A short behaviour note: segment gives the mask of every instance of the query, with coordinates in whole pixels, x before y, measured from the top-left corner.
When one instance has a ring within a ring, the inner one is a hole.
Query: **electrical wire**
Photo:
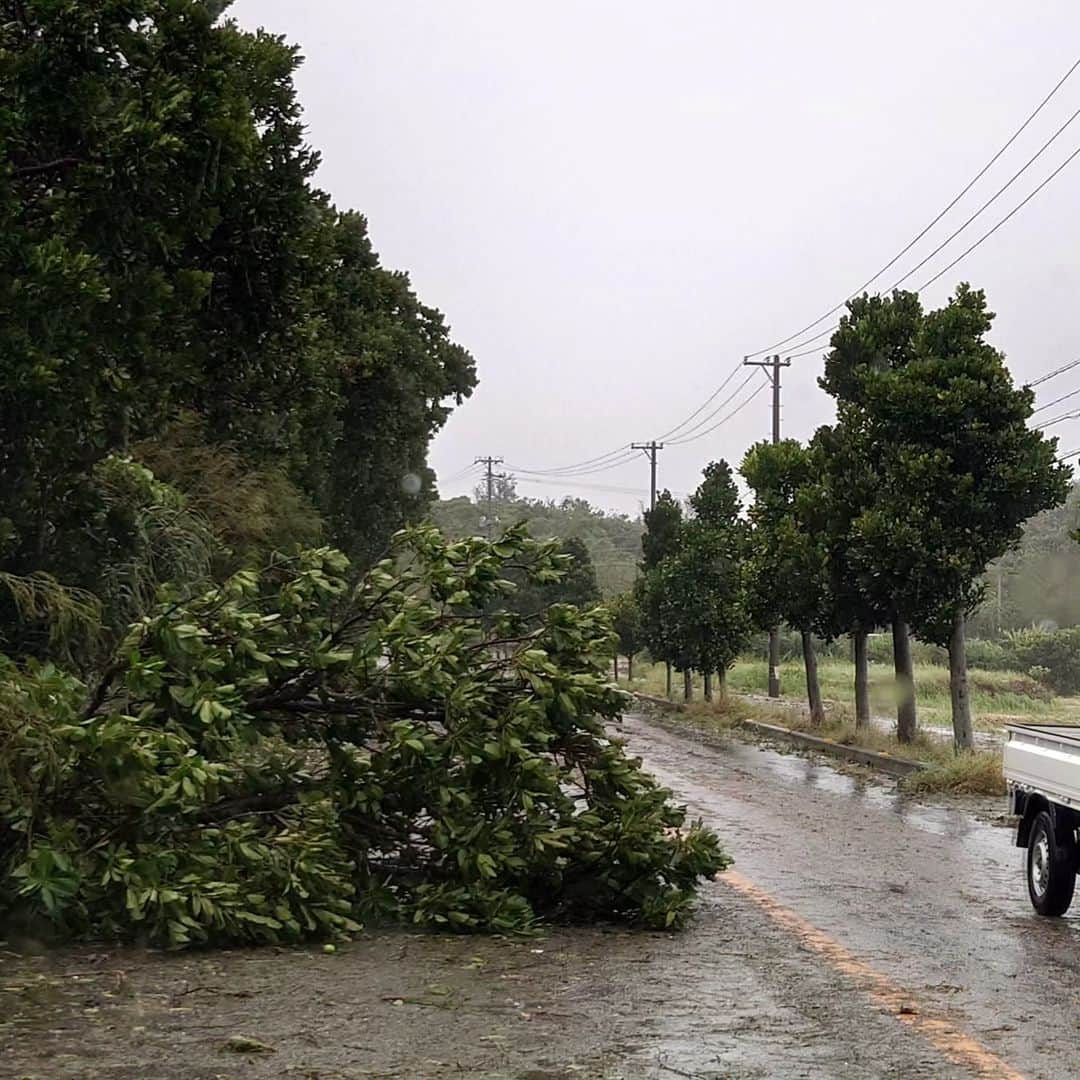
[[[937,281],[993,235],[1055,178],[1080,154],[1080,147],[1078,147],[1006,215],[949,263],[919,286],[915,291],[920,293]],[[821,345],[807,350],[789,354],[788,358],[792,359],[822,351]],[[840,326],[837,324],[830,329],[802,342],[798,343],[797,348],[825,335],[833,333]],[[928,260],[924,260],[890,287],[889,292],[902,282]],[[951,235],[946,244],[957,235],[973,218]],[[942,244],[928,258],[940,251]],[[1080,109],[1073,116],[1080,116]]]
[[[1049,427],[1065,421],[1080,416],[1080,411],[1075,411],[1066,413],[1038,425],[1037,430],[1044,430]]]
[[[464,479],[471,473],[479,467],[475,462],[449,477],[437,477],[438,482],[445,484],[449,484],[456,483]]]
[[[549,477],[553,479],[569,479],[574,477],[592,475],[620,467],[637,460],[639,456],[637,452],[632,452],[612,462],[599,466],[572,471],[566,471],[555,473],[544,470],[536,470],[519,467],[511,464],[506,467],[514,473],[528,476]]]
[[[663,434],[656,437],[655,441],[660,442],[672,437],[703,411],[726,387],[730,383],[742,366],[742,363],[736,365],[724,380],[702,404],[691,414],[680,423]]]
[[[839,304],[829,310],[798,331],[769,346],[746,355],[753,357],[768,353],[799,337],[841,310],[850,299],[859,295],[890,268],[931,230],[975,185],[981,179],[1038,115],[1080,64],[1079,57],[1020,126],[958,194],[903,248],[887,263]],[[794,348],[798,348],[808,343],[804,342]],[[1072,122],[1072,117],[1065,125]]]
[[[630,494],[646,497],[651,493],[647,489],[608,485],[585,482],[561,482],[557,480],[547,480],[524,478],[519,481],[523,484],[538,484],[549,486]],[[671,493],[682,497],[682,493],[673,492]]]
[[[1030,388],[1034,388],[1068,371],[1080,366],[1080,357],[1042,376],[1027,384]]]
[[[1001,220],[946,266],[921,285],[917,291],[921,292],[939,279],[984,242],[1006,223],[1080,154],[1080,147],[1076,148],[1067,158]]]
[[[1043,405],[1039,406],[1032,411],[1033,415],[1080,394],[1080,389],[1076,389],[1066,394],[1062,395]]]
[[[516,471],[532,473],[538,475],[554,475],[573,474],[580,470],[586,470],[594,464],[602,465],[614,458],[624,456],[628,461],[630,457],[637,456],[631,450],[630,444],[625,444],[615,450],[575,463],[563,466],[558,466],[547,469],[517,469]]]
[[[757,369],[752,369],[734,391],[730,394],[715,408],[691,427],[681,432],[679,438],[666,440],[668,445],[679,445],[689,439],[697,431],[711,420],[738,396],[755,377]],[[772,383],[763,383],[761,388]]]
[[[668,445],[675,446],[693,442],[708,435],[730,420],[760,394],[765,389],[771,384],[762,383],[742,402],[727,415],[710,427],[696,435],[682,439],[673,441]]]

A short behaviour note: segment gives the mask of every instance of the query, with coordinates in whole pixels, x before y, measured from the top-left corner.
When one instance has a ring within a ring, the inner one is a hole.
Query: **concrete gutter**
[[[741,718],[739,722],[740,726],[754,734],[825,754],[844,760],[873,768],[895,777],[904,777],[927,768],[926,763],[873,751],[772,724]],[[634,692],[634,696],[645,703],[669,711],[684,711],[684,705],[651,695]],[[695,729],[695,734],[703,734],[700,730]]]
[[[926,763],[868,750],[805,733],[784,728],[780,726],[742,718],[741,726],[765,736],[817,751],[852,762],[869,766],[897,777],[903,777],[927,768]]]

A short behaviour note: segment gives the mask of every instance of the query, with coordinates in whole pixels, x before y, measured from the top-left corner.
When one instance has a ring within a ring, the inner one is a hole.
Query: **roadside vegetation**
[[[511,477],[499,476],[493,485],[491,512],[495,531],[525,522],[532,536],[541,539],[554,538],[564,541],[579,541],[594,569],[600,593],[607,599],[630,589],[637,575],[644,525],[641,519],[605,511],[581,498],[568,497],[558,500],[543,500],[520,496]],[[434,502],[430,510],[431,518],[449,538],[456,539],[483,534],[488,511],[485,486],[480,484],[472,495]]]
[[[308,141],[293,81],[300,53],[271,32],[247,33],[227,16],[228,2],[135,0],[121,4],[16,4],[0,24],[3,71],[0,279],[0,936],[123,938],[172,947],[335,939],[382,920],[464,931],[528,932],[540,921],[614,920],[669,929],[683,925],[698,885],[728,864],[717,842],[605,734],[624,700],[608,683],[612,631],[582,536],[544,543],[517,527],[450,541],[424,520],[437,493],[427,444],[476,386],[474,361],[402,272],[381,265],[362,213],[337,207],[312,182],[320,159]],[[625,550],[640,538],[632,523],[565,506],[560,513],[606,532]]]
[[[806,445],[790,439],[756,444],[747,451],[739,469],[753,496],[744,514],[727,462],[706,465],[701,485],[684,508],[665,491],[647,514],[640,577],[633,593],[641,614],[634,632],[620,635],[620,650],[628,656],[643,648],[659,661],[681,673],[684,699],[692,698],[695,671],[709,700],[756,633],[770,633],[768,694],[778,698],[779,634],[783,626],[797,633],[811,723],[825,724],[820,645],[849,638],[853,661],[851,694],[857,726],[872,724],[870,636],[886,629],[891,637],[892,703],[898,740],[912,744],[919,730],[917,682],[913,666],[917,638],[947,656],[949,718],[955,750],[966,753],[975,746],[971,695],[1012,694],[1012,705],[1028,687],[973,686],[969,675],[968,618],[985,603],[988,568],[1019,548],[1027,518],[1065,504],[1071,471],[1058,457],[1055,439],[1028,425],[1035,397],[1030,387],[1014,385],[1002,354],[986,340],[994,320],[983,293],[962,282],[944,307],[927,312],[914,292],[855,298],[831,339],[820,384],[837,402],[837,423],[819,428]],[[1021,673],[1058,691],[1069,690],[1080,642],[1073,631],[1020,631],[996,652]],[[940,699],[940,683],[923,680],[932,702]]]
[[[1018,673],[971,669],[969,673],[973,716],[976,728],[983,730],[998,730],[1009,722],[1080,723],[1080,698],[1058,697],[1032,677]],[[950,694],[947,668],[927,663],[912,665],[922,720],[926,725],[947,730],[950,718]],[[848,661],[830,658],[820,661],[819,674],[826,716],[837,706],[854,716],[853,665]],[[869,664],[872,714],[884,725],[893,727],[896,698],[892,668],[879,663]],[[736,694],[767,695],[767,661],[741,657],[727,672],[727,687]],[[664,666],[638,661],[632,688],[663,697],[666,683]],[[781,667],[782,698],[776,703],[781,709],[803,699],[800,689],[802,673],[793,665]],[[702,679],[694,679],[695,697],[703,693]]]
[[[940,735],[922,730],[910,742],[900,743],[894,731],[884,727],[856,725],[851,707],[828,703],[822,721],[813,720],[807,710],[791,700],[776,701],[762,697],[747,698],[741,691],[733,691],[710,702],[699,699],[688,704],[676,703],[677,712],[659,707],[659,712],[673,721],[709,733],[757,741],[763,737],[742,722],[747,720],[777,725],[791,731],[802,732],[837,743],[923,763],[927,767],[898,781],[902,791],[924,794],[939,793],[959,795],[1002,795],[1005,791],[1000,748],[995,747],[956,754],[951,742]],[[632,688],[656,687],[657,679],[636,680]]]

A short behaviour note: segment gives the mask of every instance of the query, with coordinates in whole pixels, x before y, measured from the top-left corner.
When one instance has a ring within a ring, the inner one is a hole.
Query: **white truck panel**
[[[1010,725],[1007,729],[1007,736],[1003,757],[1003,771],[1009,787],[1042,794],[1052,801],[1075,808],[1080,808],[1080,727],[1057,725]]]

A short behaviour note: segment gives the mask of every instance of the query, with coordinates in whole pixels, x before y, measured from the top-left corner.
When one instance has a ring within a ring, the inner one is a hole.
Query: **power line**
[[[1006,223],[1080,154],[1080,147],[1078,147],[1027,196],[1003,218],[945,267],[921,285],[917,291],[921,292],[939,279],[984,242]]]
[[[590,465],[604,463],[621,455],[626,461],[637,456],[630,451],[630,444],[624,444],[617,449],[570,465],[552,467],[548,469],[517,469],[517,471],[534,473],[538,475],[553,475],[568,474],[587,469]]]
[[[799,337],[842,309],[849,300],[860,294],[889,269],[919,241],[961,200],[988,171],[1038,115],[1080,64],[1080,58],[1078,58],[1023,123],[957,195],[903,248],[887,263],[839,304],[829,310],[798,331],[766,347],[746,355],[750,358],[769,353]],[[804,342],[793,347],[799,348],[808,343]],[[1072,122],[1071,117],[1064,127]]]
[[[563,481],[546,479],[523,478],[519,481],[524,484],[537,484],[541,485],[576,489],[593,490],[638,495],[644,497],[649,497],[648,489],[582,482]],[[685,493],[679,492],[672,492],[672,494],[681,497],[685,497]]]
[[[1080,416],[1080,411],[1075,411],[1066,413],[1045,422],[1037,426],[1037,430],[1044,430],[1049,427],[1065,421]]]
[[[1034,388],[1068,371],[1080,366],[1080,357],[1042,376],[1027,384],[1030,388]]]
[[[678,438],[669,440],[672,445],[677,445],[697,437],[692,434],[697,431],[711,420],[738,396],[743,390],[756,376],[756,372],[750,372],[744,380],[737,386],[735,390],[710,412],[695,424],[680,433]]]
[[[634,451],[628,451],[619,458],[606,464],[588,468],[581,468],[571,471],[568,468],[562,471],[537,470],[524,468],[513,465],[507,466],[517,473],[532,476],[550,477],[556,479],[592,475],[625,465],[638,459],[638,454]]]
[[[471,473],[475,472],[477,468],[477,462],[473,462],[449,477],[440,477],[441,482],[448,483],[456,482],[463,479]]]
[[[764,390],[771,386],[771,382],[763,382],[744,400],[729,413],[712,426],[694,436],[669,442],[673,446],[693,442],[708,435],[730,420],[736,415]]]
[[[723,381],[699,407],[679,424],[657,437],[658,442],[672,437],[703,411],[726,387],[740,370],[741,365],[737,364]]]
[[[962,232],[999,198],[1049,148],[1080,115],[1078,108],[1037,151],[987,200],[941,243],[924,258],[889,287],[886,291],[891,291],[909,278],[920,269]],[[1027,197],[1030,198],[1068,163],[1070,158],[1038,188]],[[1013,212],[1025,204],[1023,202]]]
[[[1032,412],[1033,415],[1080,394],[1080,389],[1076,389],[1066,394],[1060,396],[1047,403],[1036,408]]]
[[[920,293],[933,284],[992,236],[1068,166],[1080,153],[1080,146],[1071,154],[1006,215],[949,263],[919,286],[915,291]],[[821,345],[788,355],[792,359],[822,351]],[[837,324],[828,330],[794,346],[798,348],[824,335],[833,333],[840,326]],[[903,282],[914,270],[890,286],[890,290]],[[966,227],[967,223],[951,235],[947,243]],[[914,269],[921,268],[925,260]],[[1080,115],[1079,109],[1073,116]],[[941,245],[933,254],[941,250]]]

